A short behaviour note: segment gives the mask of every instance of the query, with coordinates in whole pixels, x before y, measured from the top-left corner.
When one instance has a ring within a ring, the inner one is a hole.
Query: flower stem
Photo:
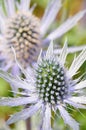
[[[28,118],[26,121],[26,130],[31,130],[31,118]]]
[[[55,113],[52,109],[51,114],[51,128],[53,128],[55,116]]]

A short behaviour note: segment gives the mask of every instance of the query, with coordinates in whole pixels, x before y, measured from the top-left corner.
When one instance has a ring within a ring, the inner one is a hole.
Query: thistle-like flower
[[[80,78],[76,79],[73,79],[73,77],[79,69],[86,59],[86,48],[75,58],[70,67],[68,71],[64,65],[66,60],[67,54],[67,43],[65,42],[62,52],[59,56],[55,56],[53,52],[53,45],[52,41],[44,57],[41,57],[41,53],[40,53],[37,64],[36,63],[35,68],[32,69],[28,72],[21,68],[26,78],[27,79],[21,79],[21,78],[17,76],[17,77],[12,76],[12,74],[9,74],[0,70],[0,77],[4,78],[6,80],[10,83],[14,85],[17,89],[19,88],[23,89],[23,92],[19,92],[18,95],[21,95],[15,98],[1,98],[0,101],[0,105],[7,106],[5,105],[11,106],[30,105],[28,108],[26,108],[10,117],[7,122],[9,124],[16,122],[23,119],[24,120],[36,113],[39,109],[40,110],[42,111],[40,112],[42,121],[41,128],[43,130],[51,130],[51,115],[52,117],[51,111],[54,111],[56,114],[56,110],[58,109],[65,123],[69,125],[74,130],[79,130],[79,125],[69,114],[66,109],[67,103],[75,108],[79,108],[86,109],[86,96],[83,96],[81,90],[86,87],[86,80],[80,81]]]
[[[26,68],[28,65],[28,63],[32,63],[36,58],[38,56],[41,45],[46,43],[53,39],[53,40],[61,36],[66,32],[72,28],[84,15],[86,11],[82,11],[70,18],[66,21],[59,27],[49,34],[48,33],[47,38],[45,37],[47,33],[49,28],[55,19],[61,7],[61,0],[50,0],[48,5],[43,16],[41,20],[40,20],[35,16],[33,14],[34,5],[31,9],[30,6],[30,0],[20,0],[20,5],[18,2],[14,2],[14,0],[4,0],[5,7],[7,14],[6,16],[4,13],[2,7],[0,7],[0,28],[1,32],[0,36],[2,48],[1,46],[0,48],[2,52],[2,55],[5,55],[5,57],[7,60],[7,65],[5,68],[7,69],[12,66],[15,62],[14,61],[14,56],[12,50],[11,52],[11,47],[13,47],[15,49],[17,58],[20,63]],[[8,61],[10,61],[9,64],[8,66]]]

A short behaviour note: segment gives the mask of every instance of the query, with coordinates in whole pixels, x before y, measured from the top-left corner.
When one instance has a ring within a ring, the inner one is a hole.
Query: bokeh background
[[[63,36],[56,40],[56,43],[58,43],[58,47],[61,47],[63,44],[66,37],[67,37],[68,41],[68,46],[77,46],[86,45],[86,15],[80,22]],[[78,12],[83,9],[86,9],[86,0],[62,0],[62,7],[55,21],[52,25],[49,31],[58,26],[62,23],[68,18]],[[17,130],[21,129],[22,130],[26,130],[26,126],[25,121],[20,121],[15,124],[13,124],[7,127],[6,123],[5,123],[9,116],[18,111],[21,110],[21,107],[1,107],[0,105],[0,130]],[[68,109],[69,113],[80,123],[80,130],[86,130],[86,111],[84,110],[78,110],[76,111],[75,109],[71,108],[72,109]],[[35,15],[41,19],[41,18],[43,15],[45,9],[48,3],[48,0],[31,0],[31,5],[34,5],[32,4],[37,3],[37,5],[34,11],[34,15]],[[7,82],[0,78],[0,96],[10,96],[12,97],[13,95],[11,91],[10,85]],[[70,130],[70,128],[65,125],[64,124],[63,120],[59,117],[56,117],[54,125],[54,130]],[[32,117],[32,130],[38,130],[37,127],[37,125],[39,121],[37,114],[36,115]],[[84,78],[86,78],[86,61],[80,69],[80,71],[77,76],[77,77],[82,74],[84,73],[83,79]],[[67,58],[67,66],[71,66],[70,65],[74,57],[75,53],[73,54],[69,54]],[[4,10],[4,4],[3,0],[0,0],[0,5],[1,7],[2,5]],[[78,54],[77,52],[76,55]]]

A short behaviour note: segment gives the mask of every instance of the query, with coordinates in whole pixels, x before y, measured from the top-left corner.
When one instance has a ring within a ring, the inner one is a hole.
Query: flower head
[[[5,55],[5,58],[7,62],[7,69],[13,66],[15,62],[14,61],[14,56],[12,51],[11,48],[12,47],[15,49],[16,55],[19,62],[22,63],[23,67],[27,68],[27,67],[29,63],[32,64],[36,59],[40,51],[40,47],[48,42],[53,39],[53,40],[59,37],[72,28],[84,15],[86,11],[82,11],[70,18],[66,21],[58,28],[54,30],[49,34],[46,36],[47,33],[49,28],[52,24],[56,17],[61,7],[61,0],[53,0],[49,1],[48,5],[41,20],[35,16],[34,17],[33,11],[34,7],[33,5],[30,9],[30,0],[20,0],[20,3],[16,2],[13,0],[4,0],[5,8],[7,15],[4,14],[2,7],[1,6],[0,18],[1,26],[0,24],[1,35],[0,33],[1,45],[3,47],[0,47],[1,49],[2,55]],[[10,61],[10,65],[8,65],[8,60]]]
[[[8,119],[7,123],[10,124],[15,122],[19,120],[26,119],[36,113],[39,109],[41,110],[42,122],[42,130],[51,130],[51,119],[52,115],[51,111],[54,111],[56,114],[56,110],[58,109],[60,113],[66,124],[68,124],[74,130],[79,130],[79,125],[69,114],[66,109],[66,105],[68,104],[74,106],[72,107],[86,109],[86,96],[83,96],[81,90],[86,87],[86,80],[80,81],[80,79],[77,79],[73,80],[73,77],[79,69],[86,59],[86,48],[75,58],[70,67],[68,71],[64,65],[66,60],[67,54],[67,43],[65,42],[64,46],[60,55],[61,56],[55,56],[53,52],[53,44],[52,41],[44,57],[41,57],[41,52],[38,58],[37,64],[33,69],[31,68],[28,73],[23,69],[21,69],[25,75],[26,79],[21,79],[19,76],[15,77],[10,74],[7,73],[0,70],[0,77],[4,78],[6,80],[10,83],[13,84],[14,87],[23,89],[23,92],[19,92],[20,97],[12,98],[1,98],[0,101],[0,105],[17,106],[22,105],[26,105],[30,104],[31,106],[22,110],[22,111],[15,114],[9,119]]]
[[[43,101],[47,103],[47,102],[51,104],[51,105],[54,104],[59,104],[57,103],[62,102],[65,97],[68,93],[67,94],[68,88],[68,86],[66,77],[64,68],[54,59],[54,56],[53,58],[49,60],[47,59],[42,61],[42,63],[38,65],[37,72],[37,77],[36,75],[37,83],[36,81],[37,86],[38,94],[39,92],[39,97],[42,98]]]
[[[9,19],[8,19],[5,33],[4,34],[5,37],[9,46],[9,50],[11,45],[12,46],[13,46],[16,52],[17,59],[22,63],[24,67],[27,66],[28,62],[30,63],[36,59],[36,56],[39,51],[40,45],[40,24],[39,19],[35,17],[35,16],[28,12],[29,13],[25,13],[21,12],[22,13],[19,13]],[[10,51],[11,55],[13,54]]]

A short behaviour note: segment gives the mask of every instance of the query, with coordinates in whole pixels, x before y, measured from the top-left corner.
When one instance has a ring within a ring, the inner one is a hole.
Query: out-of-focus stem
[[[62,0],[63,5],[62,12],[61,23],[62,23],[69,17],[70,7],[70,0]]]
[[[26,121],[26,130],[31,130],[31,118],[28,118]]]
[[[51,114],[51,128],[53,128],[55,116],[55,113],[52,109]]]
[[[81,24],[84,29],[86,28],[86,13],[85,15],[81,21]],[[83,0],[82,8],[85,9],[86,9],[86,0]]]

